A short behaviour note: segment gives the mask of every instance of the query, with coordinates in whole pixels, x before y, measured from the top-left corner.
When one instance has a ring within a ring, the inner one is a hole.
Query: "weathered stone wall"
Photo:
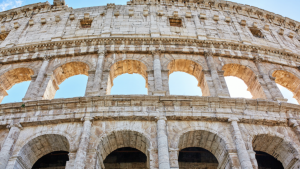
[[[39,158],[53,151],[69,151],[69,159],[65,168],[87,169],[122,168],[178,169],[185,168],[257,169],[258,165],[255,156],[255,151],[263,151],[278,159],[286,169],[294,169],[300,166],[299,156],[300,150],[299,105],[287,103],[276,85],[278,83],[293,92],[296,99],[300,102],[299,39],[298,31],[300,23],[260,9],[226,1],[200,1],[195,2],[169,1],[131,1],[126,5],[118,5],[110,4],[106,6],[74,9],[67,7],[63,0],[55,0],[53,5],[47,3],[38,3],[6,11],[0,13],[1,24],[0,43],[0,102],[7,95],[6,91],[16,84],[25,81],[32,81],[21,103],[0,104],[0,169],[30,169]],[[149,95],[109,96],[114,78],[125,73],[137,73],[144,77]],[[171,96],[169,90],[169,75],[177,71],[185,72],[195,77],[204,96]],[[88,76],[87,88],[83,98],[53,99],[60,85],[65,79],[80,74]],[[115,150],[123,147],[132,147],[144,153],[147,158],[146,164],[104,164],[105,158]],[[177,161],[180,150],[189,147],[201,147],[211,152],[218,159],[218,164],[202,163],[182,163]],[[253,96],[253,99],[231,98],[225,80],[225,76],[234,76],[243,80]],[[173,26],[172,20],[180,21],[182,25]]]

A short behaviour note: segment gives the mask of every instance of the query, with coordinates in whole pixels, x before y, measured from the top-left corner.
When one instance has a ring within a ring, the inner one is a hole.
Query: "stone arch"
[[[152,55],[150,56],[149,54],[148,57],[145,53],[145,55],[139,54],[119,53],[114,53],[107,57],[106,58],[104,65],[104,70],[109,70],[115,63],[126,60],[131,60],[138,61],[142,63],[147,66],[147,71],[151,70],[153,68],[153,64]],[[151,59],[151,60],[148,59],[152,58]]]
[[[174,72],[178,71],[187,73],[195,77],[198,81],[198,87],[200,87],[202,91],[202,95],[205,96],[209,96],[210,94],[207,83],[206,82],[204,73],[202,72],[202,68],[203,69],[201,65],[191,60],[183,59],[175,59],[175,60],[170,61],[167,67],[169,70],[169,75],[173,73]]]
[[[144,77],[144,78],[146,82],[146,86],[144,87],[148,88],[148,81],[147,66],[141,62],[137,60],[125,60],[114,63],[110,68],[110,72],[107,87],[107,94],[110,94],[111,87],[113,86],[113,80],[118,76],[127,73],[132,74],[134,73],[139,74]]]
[[[233,161],[230,157],[229,155],[229,151],[228,150],[230,149],[227,143],[226,142],[218,133],[205,130],[191,130],[184,133],[179,137],[178,146],[179,147],[177,147],[179,151],[186,148],[191,147],[200,147],[205,149],[212,153],[216,158],[217,159],[219,164],[218,168],[231,168]]]
[[[147,165],[149,169],[150,163],[150,154],[149,149],[151,149],[152,148],[151,143],[149,138],[143,134],[139,132],[131,130],[116,130],[118,131],[113,131],[109,133],[101,138],[97,147],[97,150],[99,154],[97,159],[100,164],[104,167],[104,163],[103,162],[108,155],[119,148],[125,147],[129,147],[134,148],[144,153],[147,157]]]
[[[284,168],[292,168],[295,164],[299,163],[299,152],[296,148],[296,145],[292,142],[287,139],[283,136],[279,134],[280,135],[262,134],[258,134],[253,137],[252,142],[252,147],[254,151],[261,151],[267,153],[272,156],[276,158],[277,160],[281,162]]]
[[[57,90],[59,89],[59,85],[68,78],[77,75],[84,75],[88,76],[88,72],[90,68],[88,64],[84,62],[83,62],[71,61],[73,62],[69,62],[56,66],[52,73],[48,73],[52,76],[48,76],[46,80],[47,84],[45,84],[44,89],[45,87],[45,92],[43,96],[43,99],[53,99]]]
[[[23,67],[18,68],[12,69],[7,71],[1,75],[0,76],[0,104],[4,97],[8,95],[6,91],[8,90],[16,84],[19,83],[26,81],[30,81],[31,80],[31,76],[34,75],[34,71],[32,69]]]
[[[17,155],[14,162],[13,163],[14,168],[22,168],[22,166],[26,166],[27,168],[31,168],[38,159],[45,155],[55,151],[65,151],[69,152],[70,150],[70,145],[68,139],[64,136],[56,134],[46,134],[44,135],[40,135],[28,141],[20,150]]]
[[[271,77],[273,77],[275,78],[275,82],[286,88],[291,91],[294,95],[294,97],[298,102],[300,105],[300,79],[298,75],[289,71],[282,69],[274,69],[270,71]]]
[[[224,76],[234,76],[239,78],[243,80],[248,87],[248,92],[249,90],[253,97],[253,99],[255,99],[259,98],[266,99],[266,96],[261,85],[260,84],[256,74],[255,73],[252,69],[247,66],[242,65],[238,64],[227,64],[223,66],[222,69],[224,72]]]

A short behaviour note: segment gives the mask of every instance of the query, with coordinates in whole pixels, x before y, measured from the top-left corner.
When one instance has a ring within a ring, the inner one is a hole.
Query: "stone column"
[[[217,69],[216,69],[213,57],[213,53],[210,51],[207,52],[205,52],[205,56],[207,64],[210,70],[211,76],[216,92],[217,96],[229,97],[231,96],[226,93],[226,90],[223,91],[223,89],[218,73]]]
[[[178,160],[179,154],[179,149],[171,149],[171,147],[169,151],[170,153],[170,165],[171,169],[179,169],[179,164]]]
[[[68,154],[69,158],[69,161],[67,161],[65,169],[73,169],[73,165],[76,157],[76,153],[70,153]]]
[[[165,96],[165,91],[163,91],[162,78],[161,68],[160,55],[161,54],[160,50],[156,50],[152,52],[154,59],[153,64],[154,74],[155,90],[153,91],[153,95],[160,96]]]
[[[298,138],[300,141],[300,127],[296,119],[290,118],[289,117],[289,121],[287,122],[289,122],[289,126],[292,127]]]
[[[21,124],[19,123],[15,124],[12,124],[7,126],[7,128],[11,128],[10,129],[9,133],[1,149],[0,154],[0,167],[1,169],[5,169],[8,163],[10,157],[11,157],[14,147],[15,144],[19,136],[20,132],[20,131],[22,128]]]
[[[164,117],[157,117],[157,135],[158,149],[158,153],[159,169],[170,169],[169,153],[168,146],[168,140],[166,130],[166,120],[168,120]]]
[[[251,162],[249,155],[244,142],[243,138],[242,138],[240,130],[237,122],[240,120],[237,118],[231,118],[227,121],[231,122],[232,129],[231,134],[232,132],[233,139],[235,143],[239,159],[242,169],[251,169],[253,168]]]
[[[50,61],[52,57],[50,56],[52,55],[45,55],[42,65],[37,75],[34,75],[30,78],[32,78],[32,80],[26,93],[24,98],[21,100],[25,101],[36,100],[38,96],[38,92],[41,87],[42,84]]]
[[[105,54],[106,56],[106,51],[105,49],[103,50],[98,51],[98,56],[96,68],[94,75],[94,76],[93,80],[89,81],[88,82],[87,86],[92,86],[92,90],[90,92],[86,92],[86,96],[93,96],[100,95],[100,91],[102,78],[104,64]]]
[[[81,139],[78,150],[77,151],[74,166],[75,169],[84,169],[85,165],[86,158],[87,154],[88,147],[90,139],[91,129],[92,124],[91,119],[89,114],[82,119],[84,121],[83,128],[82,132]]]
[[[284,98],[281,92],[277,86],[274,77],[270,77],[267,71],[265,70],[263,65],[261,65],[261,60],[256,58],[255,63],[260,73],[261,74],[264,81],[265,82],[271,96],[273,100],[282,102],[286,102],[288,100]],[[267,93],[266,95],[268,95]]]
[[[258,164],[255,156],[256,154],[256,152],[252,150],[249,150],[248,153],[249,154],[253,169],[258,169]]]

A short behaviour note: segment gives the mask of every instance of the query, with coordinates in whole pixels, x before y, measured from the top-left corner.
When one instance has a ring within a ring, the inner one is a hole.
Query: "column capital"
[[[294,128],[298,126],[299,126],[299,125],[296,119],[292,118],[289,118],[288,120],[288,124],[289,126]]]
[[[44,57],[43,58],[44,61],[51,61],[54,57],[55,56],[50,53],[46,53]]]
[[[161,49],[154,49],[156,50],[152,50],[151,52],[153,56],[157,56],[158,54],[158,57],[161,53],[162,52]]]
[[[107,50],[105,49],[101,50],[98,50],[97,52],[99,55],[106,56],[107,52]]]
[[[20,129],[20,130],[23,129],[22,125],[19,123],[12,123],[6,126],[8,127],[6,128],[11,129],[12,127],[16,127]]]
[[[162,120],[167,121],[167,118],[164,116],[158,116],[154,118],[157,120],[155,121]]]
[[[233,121],[239,122],[240,120],[236,117],[231,117],[233,118],[229,118],[228,121],[229,122],[235,122]]]
[[[93,117],[87,116],[83,116],[81,119],[81,121],[85,122],[88,121],[92,122],[94,119]]]
[[[209,50],[205,51],[204,52],[204,56],[206,57],[213,56],[213,52]]]

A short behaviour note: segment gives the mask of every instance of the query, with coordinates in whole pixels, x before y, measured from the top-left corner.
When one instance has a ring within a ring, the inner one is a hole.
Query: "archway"
[[[275,70],[272,74],[273,77],[275,77],[275,82],[280,85],[284,87],[290,91],[294,94],[294,98],[300,103],[300,79],[292,73],[289,72],[284,70]]]
[[[263,169],[267,168],[276,169],[284,169],[282,165],[282,163],[272,156],[266,153],[259,151],[254,152],[256,153],[255,156],[257,161],[258,167],[258,169]]]
[[[138,165],[136,166],[142,166],[141,168],[150,168],[150,155],[148,151],[151,147],[149,139],[140,133],[133,131],[123,130],[125,131],[115,131],[103,138],[97,148],[98,153],[97,160],[96,164],[100,164],[102,168],[110,166],[110,167],[115,166],[120,166],[120,163],[128,163],[120,167],[129,165],[132,166]],[[141,157],[141,159],[125,159],[128,158],[124,156],[125,153],[146,156],[146,162],[144,157]],[[118,160],[112,161],[111,156],[119,157]],[[123,150],[123,156],[121,155]]]
[[[86,63],[80,62],[69,62],[58,67],[54,70],[52,75],[51,77],[47,77],[49,78],[48,82],[45,87],[45,92],[43,96],[43,99],[53,99],[55,96],[56,92],[59,88],[59,85],[63,82],[68,78],[77,75],[84,75],[88,76],[89,67]]]
[[[128,147],[123,147],[125,148],[120,148],[114,151],[108,155],[104,161],[104,163],[105,169],[123,169],[121,168],[128,169],[126,168],[135,169],[146,169],[147,167],[147,156],[142,152],[134,148]]]
[[[14,167],[12,168],[22,168],[22,166],[27,166],[27,168],[32,168],[35,163],[41,158],[46,155],[48,155],[53,152],[54,153],[60,152],[62,151],[64,153],[69,152],[69,148],[70,148],[67,138],[61,135],[53,134],[45,134],[47,135],[42,135],[34,138],[25,144],[21,149],[17,155],[17,157],[15,161],[14,162]],[[57,163],[53,165],[61,165]],[[61,163],[65,163],[67,161],[65,161]],[[43,164],[46,165],[48,164]]]
[[[45,169],[54,168],[54,167],[58,169],[63,168],[61,169],[65,168],[67,161],[69,161],[68,152],[66,151],[55,151],[43,156],[33,165],[32,169]]]
[[[299,162],[298,159],[299,153],[291,143],[278,136],[273,136],[265,134],[259,134],[261,135],[256,135],[253,139],[252,143],[253,149],[254,151],[258,152],[257,155],[259,155],[263,153],[259,153],[261,152],[266,153],[268,154],[263,154],[265,156],[270,155],[272,156],[280,162],[284,168],[292,168],[295,164]],[[259,162],[260,159],[257,159],[258,165],[262,165]],[[264,165],[272,165],[268,163]]]
[[[29,81],[31,80],[31,76],[34,75],[34,71],[32,69],[26,68],[17,68],[6,72],[0,76],[0,103],[1,103],[4,97],[8,95],[6,91],[13,87],[15,84],[20,83],[25,81]]]
[[[119,76],[127,73],[130,74],[138,74],[142,76],[145,80],[145,88],[149,89],[148,88],[148,78],[147,69],[146,65],[139,61],[135,60],[123,60],[125,61],[120,61],[113,64],[110,69],[110,72],[107,85],[107,90],[106,92],[108,96],[111,92],[111,88],[113,87],[114,83],[113,83],[115,78]]]
[[[262,87],[259,82],[257,78],[255,73],[249,68],[243,65],[235,64],[225,64],[222,69],[224,72],[224,76],[234,76],[243,80],[244,81],[253,97],[253,99],[262,98],[262,99],[266,99],[266,97]]]
[[[182,135],[179,140],[178,146],[179,152],[180,150],[179,154],[180,156],[180,152],[189,151],[189,153],[194,153],[194,155],[204,155],[208,155],[209,158],[205,160],[201,161],[196,161],[197,164],[193,164],[192,162],[185,162],[181,164],[180,160],[179,162],[179,166],[183,166],[183,168],[190,168],[195,165],[200,166],[210,165],[214,167],[211,168],[225,168],[229,167],[230,168],[232,161],[230,160],[229,153],[228,153],[225,141],[215,133],[203,130],[198,130],[196,131],[190,131]],[[212,163],[213,164],[208,164],[208,161]],[[201,151],[203,152],[198,152]]]
[[[175,59],[177,60],[172,60],[168,65],[169,73],[169,77],[172,73],[177,72],[184,72],[193,76],[197,79],[198,83],[198,87],[200,87],[202,92],[202,95],[205,96],[209,96],[210,94],[208,86],[205,79],[205,75],[202,72],[202,67],[197,63],[193,61],[184,59]]]
[[[188,148],[182,149],[179,153],[178,161],[179,163],[179,168],[182,169],[198,168],[202,168],[217,169],[219,164],[216,158],[212,153],[205,149],[197,147],[190,147]]]

